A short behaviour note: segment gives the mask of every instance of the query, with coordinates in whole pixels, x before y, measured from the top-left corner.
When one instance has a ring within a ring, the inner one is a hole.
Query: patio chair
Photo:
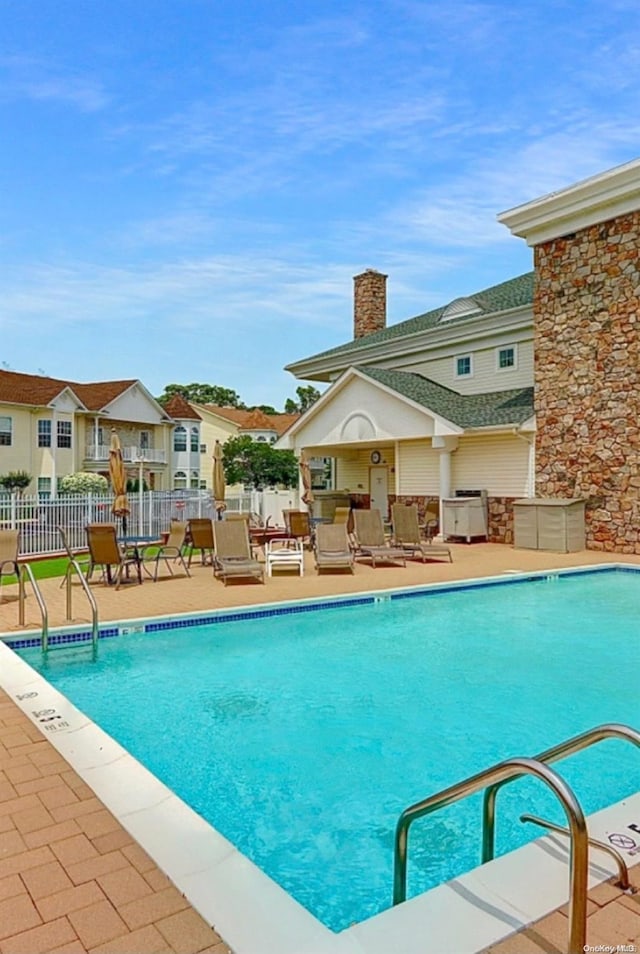
[[[427,560],[447,559],[452,563],[452,555],[449,546],[433,543],[433,534],[429,535],[426,540],[421,540],[417,508],[416,504],[408,505],[397,503],[392,506],[393,541],[405,551],[408,556],[419,556],[423,562]]]
[[[265,558],[268,576],[272,577],[274,569],[288,569],[292,567],[299,571],[300,576],[304,576],[304,553],[301,540],[293,538],[278,539],[268,540],[265,545]]]
[[[95,523],[87,525],[86,530],[90,559],[90,563],[87,575],[89,581],[96,566],[101,566],[106,574],[108,585],[113,583],[112,569],[115,568],[115,578],[116,590],[120,587],[124,573],[128,576],[129,567],[133,566],[136,570],[139,584],[142,584],[142,574],[140,554],[138,548],[128,549],[121,547],[118,541],[116,528],[115,524]]]
[[[354,521],[354,533],[356,544],[356,557],[370,559],[374,568],[378,561],[385,563],[401,563],[404,567],[406,564],[406,554],[402,548],[389,544],[385,539],[383,523],[380,511],[376,509],[372,510],[361,509],[353,511]]]
[[[292,510],[288,512],[288,530],[291,538],[300,539],[304,545],[306,543],[311,549],[312,543],[312,531],[309,513],[305,511]]]
[[[315,564],[318,572],[323,569],[348,569],[354,574],[354,554],[349,542],[346,523],[335,523],[333,524],[321,524],[316,528],[315,547]]]
[[[158,549],[154,558],[155,564],[153,579],[157,582],[159,565],[160,559],[164,560],[171,575],[173,576],[173,571],[171,566],[170,559],[174,564],[180,561],[187,577],[190,577],[189,569],[185,561],[183,551],[185,546],[187,530],[187,523],[172,520],[170,526],[169,534],[167,540]]]
[[[188,521],[188,525],[187,532],[191,548],[188,561],[188,567],[190,568],[193,555],[195,551],[200,550],[202,565],[209,563],[213,566],[214,560],[214,548],[213,521],[209,518],[195,518]]]
[[[256,578],[264,583],[264,566],[253,558],[250,545],[248,529],[245,521],[228,521],[224,520],[215,522],[213,529],[215,547],[214,566],[214,574],[223,580],[226,586],[229,578]]]
[[[354,525],[351,507],[345,507],[337,506],[334,511],[333,524],[345,524],[349,535],[353,532]]]
[[[2,592],[1,588],[3,576],[19,576],[18,554],[19,548],[19,540],[20,530],[14,529],[0,530],[0,602],[2,599]]]

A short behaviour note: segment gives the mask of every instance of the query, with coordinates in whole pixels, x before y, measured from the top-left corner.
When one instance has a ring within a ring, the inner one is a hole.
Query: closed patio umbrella
[[[214,445],[213,464],[213,493],[216,509],[220,516],[225,507],[225,497],[226,489],[225,476],[223,462],[223,453],[222,446],[219,440],[216,440]]]
[[[311,505],[314,501],[314,497],[312,487],[311,471],[309,461],[303,450],[300,457],[299,466],[303,488],[302,501],[311,509]]]
[[[112,428],[109,455],[109,471],[111,484],[115,497],[111,512],[115,516],[122,516],[122,532],[126,535],[127,525],[127,515],[131,512],[126,494],[126,476],[121,446],[116,430]]]

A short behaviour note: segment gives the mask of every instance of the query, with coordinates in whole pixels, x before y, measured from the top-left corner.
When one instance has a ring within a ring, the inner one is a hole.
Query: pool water
[[[603,722],[640,723],[640,697],[635,686],[640,575],[620,570],[438,592],[407,599],[226,622],[104,640],[93,663],[86,649],[51,651],[45,662],[37,649],[20,654],[328,927],[338,931],[391,905],[394,826],[400,812],[410,804],[512,755],[531,755]],[[480,795],[413,824],[409,844],[409,894],[415,894],[476,866],[480,850]],[[636,749],[613,739],[557,764],[588,814],[640,789],[640,758]],[[564,824],[562,811],[541,783],[527,778],[508,785],[498,799],[497,848],[500,854],[542,834],[517,818],[528,810]]]

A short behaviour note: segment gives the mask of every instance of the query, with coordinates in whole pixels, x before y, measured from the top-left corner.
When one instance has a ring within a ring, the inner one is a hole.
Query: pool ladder
[[[23,563],[19,565],[20,571],[18,578],[19,592],[19,625],[23,626],[25,622],[25,581],[29,581],[40,610],[42,629],[41,645],[43,652],[47,652],[49,647],[49,635],[48,612],[45,600],[29,563]],[[79,578],[90,605],[92,617],[92,647],[95,654],[97,648],[99,633],[97,603],[84,576],[80,567],[75,559],[70,559],[66,574],[66,620],[72,620],[72,578],[74,571]]]
[[[482,829],[482,864],[494,859],[495,841],[495,806],[497,793],[504,784],[526,775],[531,775],[543,781],[559,799],[567,818],[568,829],[561,829],[570,835],[569,860],[569,933],[568,954],[580,954],[585,947],[588,873],[588,845],[590,841],[583,811],[572,789],[548,764],[609,738],[622,739],[640,747],[640,732],[623,724],[610,723],[593,728],[531,758],[524,757],[510,758],[460,782],[404,810],[398,820],[395,831],[393,905],[406,901],[407,881],[407,852],[409,827],[413,821],[454,803],[480,790],[484,790]],[[557,827],[536,818],[535,822],[551,828]],[[523,816],[523,820],[533,820],[531,816]],[[597,842],[595,847],[602,847],[602,843]]]

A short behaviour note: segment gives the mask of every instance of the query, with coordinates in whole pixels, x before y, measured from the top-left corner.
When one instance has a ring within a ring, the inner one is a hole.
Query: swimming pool
[[[222,615],[214,625],[173,628],[102,641],[96,662],[87,662],[86,650],[51,652],[44,663],[38,651],[23,652],[28,661],[333,931],[370,916],[390,904],[393,831],[398,814],[405,806],[509,755],[533,753],[596,724],[611,721],[639,722],[636,695],[622,707],[616,687],[635,641],[640,573],[599,571],[488,586],[450,588],[347,601],[327,608],[289,607],[276,613]],[[469,800],[414,826],[410,851],[410,892],[414,894],[472,867],[479,861],[478,800]],[[563,762],[562,770],[589,813],[640,788],[640,773],[621,743],[611,742]],[[501,795],[497,849],[504,851],[540,834],[516,821],[525,809],[560,821],[557,809],[532,781],[516,782]]]

